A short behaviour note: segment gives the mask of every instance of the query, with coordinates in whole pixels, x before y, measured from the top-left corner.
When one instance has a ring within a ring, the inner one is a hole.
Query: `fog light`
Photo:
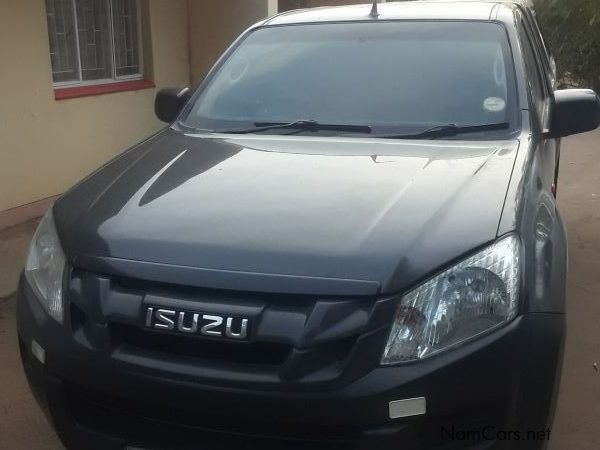
[[[390,419],[394,419],[413,416],[422,415],[426,414],[426,400],[423,396],[419,398],[407,399],[403,400],[393,401],[389,403],[389,415]]]
[[[45,364],[45,349],[38,344],[34,339],[31,344],[31,350],[33,355],[40,363]]]

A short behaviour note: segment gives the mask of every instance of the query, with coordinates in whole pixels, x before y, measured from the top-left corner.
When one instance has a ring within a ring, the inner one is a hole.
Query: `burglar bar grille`
[[[115,68],[116,76],[124,76],[137,74],[140,70],[139,59],[139,40],[137,31],[138,13],[135,0],[113,0],[113,29],[115,44]]]
[[[141,58],[140,17],[138,0],[46,0],[49,40],[54,84],[82,84],[91,82],[120,80],[131,78],[141,78],[142,70]]]

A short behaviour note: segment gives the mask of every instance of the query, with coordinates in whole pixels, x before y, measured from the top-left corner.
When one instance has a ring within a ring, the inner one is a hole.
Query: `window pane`
[[[83,80],[92,80],[112,78],[112,62],[110,40],[108,5],[106,0],[76,0],[77,19],[82,76]]]
[[[53,82],[58,82],[75,81],[79,80],[79,71],[77,53],[77,47],[75,31],[75,21],[73,9],[73,4],[71,0],[46,0],[46,8],[48,24],[51,63],[52,61]]]
[[[116,76],[122,76],[140,74],[139,42],[138,31],[138,17],[137,4],[136,0],[112,0],[113,21],[115,56],[115,60]]]
[[[542,81],[536,61],[536,57],[530,40],[526,30],[523,25],[523,23],[519,23],[519,28],[520,36],[523,48],[523,53],[525,61],[526,69],[528,73],[527,80],[532,97],[533,105],[537,110],[540,118],[543,118],[544,108],[544,103],[545,95]]]

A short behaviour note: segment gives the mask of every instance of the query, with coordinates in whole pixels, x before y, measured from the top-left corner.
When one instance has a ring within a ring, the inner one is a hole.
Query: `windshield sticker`
[[[506,102],[502,99],[497,97],[490,97],[484,100],[483,106],[486,111],[493,112],[499,112],[504,110],[506,106]]]

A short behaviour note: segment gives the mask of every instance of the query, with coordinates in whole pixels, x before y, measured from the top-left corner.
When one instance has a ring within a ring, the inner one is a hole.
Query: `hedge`
[[[536,8],[540,25],[557,63],[558,74],[563,85],[587,87],[593,88],[600,93],[600,0],[536,0]]]

